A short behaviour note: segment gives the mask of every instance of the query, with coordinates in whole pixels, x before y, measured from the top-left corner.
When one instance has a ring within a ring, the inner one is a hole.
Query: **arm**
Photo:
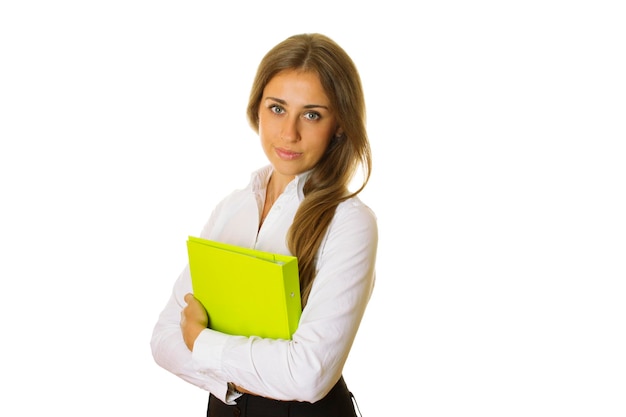
[[[212,372],[198,373],[192,364],[192,353],[185,344],[181,330],[181,312],[185,304],[183,296],[191,291],[191,284],[188,267],[186,267],[176,281],[170,298],[165,308],[161,313],[152,333],[151,346],[153,357],[158,365],[192,384],[225,398],[227,387],[227,382],[219,372]]]
[[[339,378],[356,334],[374,285],[374,271],[377,243],[377,229],[375,217],[371,211],[356,200],[350,200],[339,207],[319,252],[318,271],[307,305],[302,314],[298,328],[291,341],[225,335],[205,328],[195,341],[192,354],[194,367],[203,372],[221,372],[226,380],[258,395],[281,400],[316,401],[324,397]]]

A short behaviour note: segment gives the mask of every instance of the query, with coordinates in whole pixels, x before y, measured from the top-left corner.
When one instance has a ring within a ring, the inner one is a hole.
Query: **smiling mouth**
[[[296,152],[281,148],[275,148],[275,151],[279,158],[283,159],[284,160],[293,160],[299,158],[302,154],[303,153]]]

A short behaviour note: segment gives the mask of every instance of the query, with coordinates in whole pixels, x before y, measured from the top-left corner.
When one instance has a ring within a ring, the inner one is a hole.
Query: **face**
[[[311,72],[301,72],[293,70],[288,70],[279,73],[271,79],[264,89],[259,108],[259,134],[264,151],[274,169],[273,180],[279,180],[284,186],[297,175],[313,168],[323,156],[332,137],[341,132],[329,100],[316,74]]]

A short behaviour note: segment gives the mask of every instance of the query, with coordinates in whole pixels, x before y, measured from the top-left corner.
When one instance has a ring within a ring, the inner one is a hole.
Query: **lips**
[[[298,158],[303,154],[299,152],[295,152],[287,149],[281,148],[276,147],[275,150],[276,153],[279,158],[285,160],[293,160]]]

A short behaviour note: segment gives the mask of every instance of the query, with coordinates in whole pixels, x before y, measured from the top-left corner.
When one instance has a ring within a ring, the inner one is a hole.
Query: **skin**
[[[324,154],[333,136],[339,136],[342,132],[328,98],[316,74],[312,72],[305,72],[294,70],[287,70],[279,73],[271,79],[265,87],[259,108],[259,134],[263,150],[274,170],[268,185],[261,223],[276,199],[284,190],[286,186],[295,176],[311,169],[318,163]],[[192,351],[195,341],[201,332],[208,327],[209,319],[206,311],[199,301],[190,293],[183,297],[187,305],[181,312],[181,329],[186,346]],[[236,387],[243,392],[249,392],[241,387]]]

